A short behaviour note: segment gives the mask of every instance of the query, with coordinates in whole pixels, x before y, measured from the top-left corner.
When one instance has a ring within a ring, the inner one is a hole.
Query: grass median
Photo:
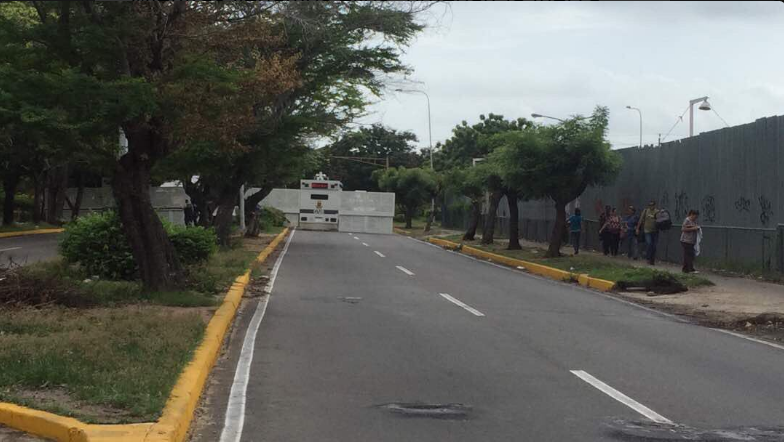
[[[206,264],[190,269],[188,289],[171,292],[145,292],[138,282],[94,280],[75,267],[58,262],[41,263],[18,271],[23,277],[0,285],[0,400],[73,417],[89,423],[129,423],[154,421],[158,418],[179,375],[201,340],[207,323],[233,280],[244,272],[273,236],[267,235],[260,239],[238,242],[235,247],[219,251]],[[16,299],[10,296],[10,285],[16,285]]]
[[[617,282],[622,282],[624,286],[632,287],[639,286],[643,287],[653,280],[664,278],[672,278],[687,288],[714,285],[711,281],[701,276],[690,274],[677,274],[651,268],[630,265],[623,257],[615,258],[586,253],[575,256],[570,255],[554,258],[545,258],[546,249],[538,247],[525,246],[520,250],[507,250],[505,242],[499,242],[489,245],[481,245],[478,241],[463,241],[461,235],[451,235],[442,238],[457,243],[461,243],[493,253],[536,263],[577,274],[586,274],[596,278]]]

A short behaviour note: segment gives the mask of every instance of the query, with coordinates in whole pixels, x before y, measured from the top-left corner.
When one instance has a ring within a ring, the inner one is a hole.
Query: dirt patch
[[[31,401],[35,402],[35,404],[46,409],[56,409],[60,405],[68,405],[69,409],[79,412],[80,415],[89,417],[100,418],[101,422],[107,424],[115,424],[127,422],[132,416],[129,412],[124,410],[105,405],[90,404],[80,401],[69,394],[63,388],[42,386],[40,389],[13,389],[10,391],[11,395]]]
[[[656,272],[649,278],[636,281],[631,281],[619,280],[616,284],[619,289],[623,291],[642,291],[650,295],[673,294],[685,292],[689,289],[671,274],[660,272]]]
[[[265,234],[261,233],[258,237],[248,238],[243,238],[242,241],[243,249],[250,251],[257,252],[261,252],[278,234]]]

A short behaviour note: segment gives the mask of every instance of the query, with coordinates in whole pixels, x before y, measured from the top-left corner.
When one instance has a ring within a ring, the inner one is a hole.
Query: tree
[[[248,167],[259,163],[257,157],[263,158],[271,145],[284,149],[291,144],[304,145],[308,139],[331,135],[362,114],[368,103],[365,94],[379,95],[389,74],[408,74],[409,68],[400,61],[401,49],[424,27],[415,20],[418,12],[430,6],[429,2],[279,2],[265,15],[272,24],[274,35],[281,37],[273,49],[284,56],[295,58],[294,69],[299,80],[294,87],[274,97],[271,106],[263,106],[244,142],[246,149],[242,154],[228,159],[230,163],[221,174],[205,175],[206,186],[219,196],[215,223],[220,241],[227,242],[228,226],[239,189],[243,184],[274,183],[273,177],[264,176],[261,169]],[[249,197],[261,200],[263,194]]]
[[[32,2],[37,20],[33,26],[14,27],[3,21],[5,41],[31,59],[49,62],[47,73],[73,80],[78,97],[64,96],[56,106],[40,106],[54,113],[73,115],[80,128],[116,138],[117,128],[122,128],[128,141],[128,150],[115,161],[112,168],[112,188],[124,230],[145,286],[153,290],[174,286],[182,282],[183,269],[157,215],[151,205],[149,194],[152,168],[162,159],[180,147],[197,139],[209,141],[214,147],[228,151],[243,148],[236,140],[254,114],[253,102],[261,95],[275,94],[289,85],[293,78],[288,68],[293,60],[267,51],[253,54],[241,53],[242,46],[254,41],[258,48],[274,40],[267,22],[257,19],[264,8],[274,7],[274,3],[264,2],[252,4],[162,1],[148,2],[64,2]],[[85,114],[76,112],[86,107],[91,111]]]
[[[588,186],[603,186],[611,183],[620,171],[621,157],[611,150],[606,137],[609,113],[606,107],[597,107],[589,118],[575,117],[557,125],[533,129],[520,134],[508,135],[499,140],[502,144],[492,157],[502,170],[501,175],[517,189],[524,190],[529,198],[549,198],[555,203],[556,217],[547,256],[558,258],[566,223],[566,205],[581,195]]]
[[[485,195],[485,181],[486,171],[488,168],[487,164],[480,163],[477,167],[467,168],[456,168],[448,170],[445,174],[445,188],[446,192],[450,192],[467,197],[470,201],[471,208],[469,224],[467,229],[463,236],[463,240],[471,241],[475,239],[476,232],[481,218],[482,203]]]
[[[363,127],[356,131],[345,133],[335,142],[322,149],[328,157],[329,163],[326,173],[333,179],[341,180],[345,190],[375,190],[376,183],[371,176],[374,170],[385,165],[387,160],[390,165],[397,167],[418,167],[422,159],[414,152],[417,139],[412,132],[400,132],[383,126],[379,124],[375,124],[368,127]],[[374,165],[335,157],[374,158],[381,159]]]
[[[429,169],[417,168],[407,168],[400,167],[384,170],[378,170],[373,173],[373,177],[382,191],[395,193],[396,204],[403,208],[406,228],[412,228],[412,220],[424,204],[434,197],[438,187],[435,173]]]
[[[534,124],[523,117],[508,121],[501,115],[491,113],[487,116],[480,114],[480,122],[470,126],[464,121],[452,130],[453,135],[441,147],[441,153],[436,163],[443,164],[445,168],[461,168],[472,167],[475,159],[485,159],[500,145],[492,141],[495,135],[524,130]],[[482,237],[482,244],[493,244],[495,225],[495,215],[501,198],[506,195],[509,202],[510,212],[517,212],[517,194],[505,186],[494,165],[481,161],[477,170],[470,175],[471,184],[463,189],[469,193],[463,194],[472,200],[472,219],[464,236],[466,240],[473,239],[481,216],[482,200],[485,194],[489,195],[488,215],[485,221]],[[517,236],[517,219],[510,218],[510,249],[519,249],[519,242]],[[475,186],[481,186],[481,195],[477,195]]]

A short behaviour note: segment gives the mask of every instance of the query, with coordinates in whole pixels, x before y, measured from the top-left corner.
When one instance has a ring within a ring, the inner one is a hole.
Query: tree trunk
[[[161,220],[151,204],[150,193],[150,171],[153,165],[154,143],[162,143],[155,131],[146,126],[123,128],[129,143],[128,152],[121,157],[116,166],[112,184],[112,188],[125,235],[140,273],[140,277],[146,289],[155,291],[175,288],[181,285],[184,279],[184,272],[175,250],[164,229]]]
[[[430,232],[435,216],[435,205],[431,203],[431,209],[427,219],[425,229],[424,227],[424,232]]]
[[[246,220],[246,230],[245,237],[258,237],[260,230],[260,225],[259,220],[260,216],[259,209],[257,209],[258,204],[271,192],[272,188],[265,186],[255,193],[251,195],[245,200]]]
[[[470,223],[463,237],[463,240],[472,241],[475,239],[476,230],[477,230],[481,215],[481,200],[477,199],[472,201],[472,209]]]
[[[77,193],[72,208],[71,221],[75,220],[78,218],[81,206],[83,200],[84,188],[85,188],[83,176],[80,172],[77,178]]]
[[[62,218],[68,180],[68,164],[50,169],[48,174],[47,193],[46,200],[47,204],[46,209],[46,221],[51,224],[60,224]]]
[[[14,222],[15,196],[19,180],[19,174],[15,172],[11,172],[5,176],[3,182],[4,191],[3,222],[3,226],[11,226]]]
[[[493,191],[490,196],[490,200],[482,237],[481,244],[485,245],[492,244],[494,240],[495,221],[499,202],[503,195],[503,191],[499,190],[497,191]]]
[[[239,186],[235,189],[224,189],[218,200],[218,204],[217,213],[213,221],[216,228],[216,232],[219,246],[230,246],[230,240],[231,226],[233,218],[233,212],[236,205],[237,199],[239,192]]]
[[[414,210],[414,208],[408,207],[406,207],[405,214],[405,228],[407,229],[411,229],[412,227],[412,222]]]
[[[43,180],[44,174],[38,175],[33,174],[32,177],[34,185],[34,196],[33,207],[32,220],[34,225],[38,225],[42,221],[43,191]]]
[[[566,203],[555,202],[556,210],[556,216],[555,223],[551,237],[548,251],[546,255],[548,258],[561,256],[560,251],[564,231],[566,223]]]
[[[522,249],[519,242],[519,230],[518,193],[514,191],[507,191],[506,194],[509,206],[509,241],[508,250],[518,250]]]

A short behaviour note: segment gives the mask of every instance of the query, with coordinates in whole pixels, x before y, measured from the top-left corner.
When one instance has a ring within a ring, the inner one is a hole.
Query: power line
[[[717,112],[714,107],[711,107],[711,109],[722,121],[725,125],[726,127],[730,127],[730,126]]]
[[[683,121],[683,117],[688,111],[690,106],[687,106],[683,113],[679,116],[674,125],[673,125],[665,136],[665,137],[661,139],[662,142],[665,141],[672,131],[677,125],[678,123]]]

